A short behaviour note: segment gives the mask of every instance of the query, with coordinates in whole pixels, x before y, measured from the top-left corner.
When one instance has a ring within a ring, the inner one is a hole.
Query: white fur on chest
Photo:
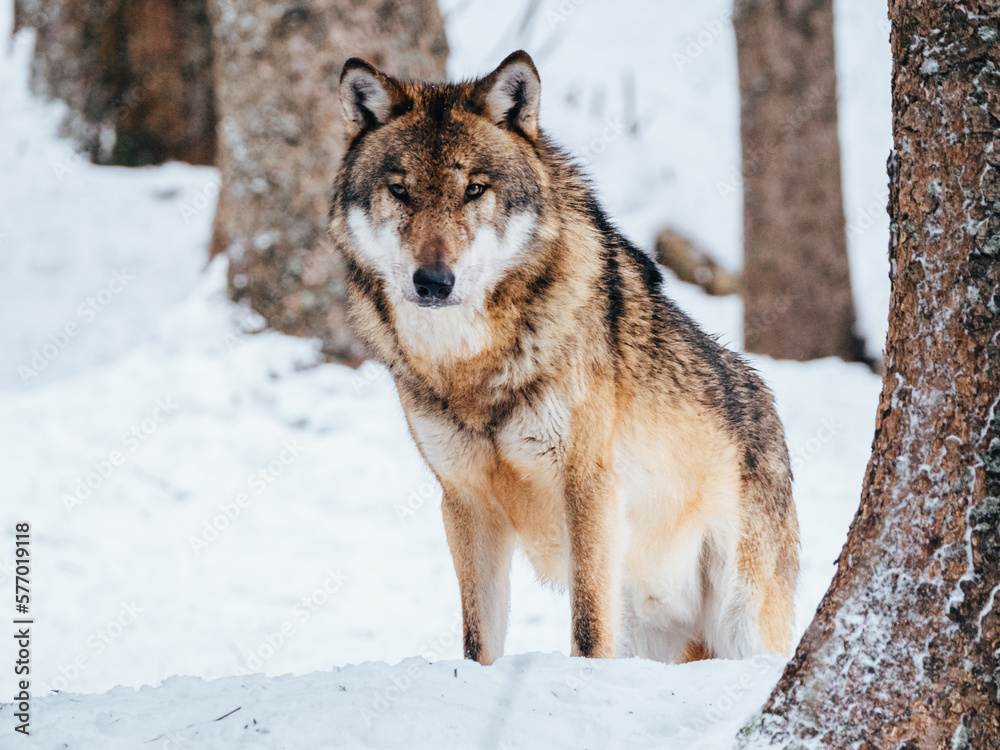
[[[522,406],[509,419],[497,435],[496,446],[500,456],[526,477],[548,484],[559,483],[560,475],[564,467],[568,448],[570,424],[570,409],[558,398],[550,393],[544,395],[535,403]]]
[[[526,482],[552,484],[559,481],[566,455],[569,425],[569,409],[555,397],[543,396],[538,403],[521,407],[506,421],[492,441],[476,431],[462,429],[454,420],[445,415],[424,416],[412,415],[409,419],[417,442],[429,464],[441,475],[458,484],[484,485],[484,475],[497,460],[506,461]]]

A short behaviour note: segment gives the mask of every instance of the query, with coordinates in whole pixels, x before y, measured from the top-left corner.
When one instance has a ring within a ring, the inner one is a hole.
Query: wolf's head
[[[495,71],[478,81],[456,84],[422,84],[395,80],[356,57],[345,64],[339,88],[350,144],[339,175],[334,215],[340,214],[345,246],[355,261],[379,277],[392,305],[419,309],[481,304],[490,291],[530,251],[538,233],[545,177],[537,152],[540,81],[532,59],[521,50],[510,55]]]

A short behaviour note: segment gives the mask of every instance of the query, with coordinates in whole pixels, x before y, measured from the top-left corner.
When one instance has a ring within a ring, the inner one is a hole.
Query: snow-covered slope
[[[706,662],[670,667],[655,662],[572,659],[558,654],[528,654],[505,657],[487,669],[469,661],[440,661],[430,664],[418,656],[391,667],[383,663],[367,663],[294,677],[230,677],[208,682],[192,677],[172,677],[157,688],[116,688],[103,695],[68,695],[37,702],[37,747],[53,747],[40,738],[69,739],[72,750],[133,750],[137,748],[399,748],[436,750],[451,748],[514,749],[652,748],[689,750],[725,748],[746,717],[764,701],[783,664],[779,657],[758,657],[741,662]]]
[[[23,33],[0,59],[0,453],[5,501],[0,502],[0,616],[12,616],[13,527],[24,520],[32,525],[32,738],[12,737],[12,706],[0,706],[0,747],[228,747],[722,747],[745,715],[760,705],[781,669],[776,658],[667,667],[635,660],[596,664],[568,657],[569,607],[565,596],[539,586],[523,558],[515,559],[509,655],[489,670],[460,661],[459,599],[439,512],[440,492],[410,443],[391,381],[381,368],[319,365],[315,344],[257,330],[257,317],[225,301],[223,263],[205,266],[216,172],[177,164],[142,170],[98,169],[73,156],[70,144],[57,137],[60,106],[32,100],[25,88],[31,36]],[[514,46],[526,46],[542,67],[544,126],[587,161],[610,211],[635,241],[648,246],[660,225],[671,223],[692,234],[733,266],[739,263],[739,201],[724,189],[738,163],[734,48],[724,15],[729,2],[542,3],[527,35],[517,33],[526,5],[446,0],[454,76],[486,71]],[[803,564],[797,607],[800,633],[827,586],[856,503],[870,446],[879,380],[861,367],[828,360],[804,364],[755,360],[777,395],[795,465]],[[879,10],[847,0],[837,3],[848,218],[884,180],[888,84],[870,71],[888,71]],[[873,212],[851,239],[862,323],[876,349],[883,338],[885,288],[884,213]],[[711,331],[739,344],[740,303],[674,284],[671,293]],[[14,639],[0,640],[0,697],[14,696]],[[10,6],[0,6],[0,39],[10,24]],[[635,137],[618,121],[638,123]]]

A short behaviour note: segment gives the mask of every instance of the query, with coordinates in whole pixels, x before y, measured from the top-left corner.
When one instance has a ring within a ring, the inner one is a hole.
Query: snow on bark
[[[891,277],[893,286],[885,375],[873,450],[858,511],[831,587],[778,686],[760,716],[741,734],[741,747],[1000,748],[1000,616],[996,608],[1000,576],[1000,425],[995,412],[1000,393],[997,296],[1000,283],[1000,182],[994,144],[1000,136],[1000,47],[994,42],[1000,11],[995,2],[952,3],[896,0],[891,4],[895,151],[890,157]]]

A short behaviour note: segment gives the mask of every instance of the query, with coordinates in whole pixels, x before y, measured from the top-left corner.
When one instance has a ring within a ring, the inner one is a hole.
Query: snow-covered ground
[[[568,658],[569,606],[565,596],[539,586],[524,560],[516,559],[508,656],[489,669],[461,661],[459,599],[439,512],[440,492],[410,444],[389,377],[375,364],[356,370],[319,364],[314,343],[256,331],[259,320],[224,300],[224,265],[204,262],[214,203],[215,170],[175,164],[138,170],[93,167],[57,136],[60,106],[35,100],[25,91],[31,34],[22,34],[0,54],[0,459],[5,500],[0,503],[0,616],[13,618],[14,526],[31,522],[33,737],[15,737],[12,705],[0,705],[0,747],[52,748],[404,747],[725,747],[742,720],[762,703],[783,666],[777,657],[668,666],[635,660],[606,663]],[[550,0],[524,23],[526,3],[445,0],[454,77],[486,72],[514,47],[528,48],[542,70],[543,125],[587,162],[609,211],[630,236],[647,247],[662,225],[678,226],[735,268],[740,254],[738,107],[729,0],[614,3]],[[803,364],[754,359],[776,392],[794,460],[803,547],[796,628],[802,632],[826,587],[855,508],[871,441],[879,379],[860,366],[828,360]],[[839,0],[837,19],[846,205],[859,318],[875,352],[883,341],[887,302],[884,162],[889,146],[889,57],[883,6]],[[708,329],[738,347],[741,304],[673,283],[672,294]],[[0,637],[0,698],[14,696],[14,641]],[[0,40],[9,36],[10,2],[0,3]]]
[[[178,750],[182,748],[366,748],[409,749],[476,748],[500,750],[511,748],[676,748],[710,750],[727,747],[745,716],[761,705],[784,665],[779,657],[762,656],[743,661],[720,661],[674,666],[639,660],[603,662],[568,658],[562,655],[533,653],[508,656],[488,668],[466,661],[426,661],[418,655],[393,666],[372,662],[300,676],[227,678],[209,682],[194,677],[172,677],[159,688],[116,688],[102,695],[66,695],[40,704],[36,729],[38,738],[68,740],[70,748]]]

